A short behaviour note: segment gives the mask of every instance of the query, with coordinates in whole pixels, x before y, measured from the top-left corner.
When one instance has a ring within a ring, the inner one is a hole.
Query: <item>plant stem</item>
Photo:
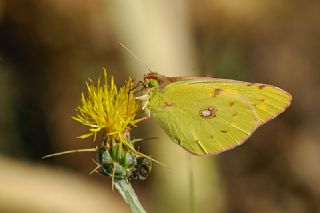
[[[146,212],[142,206],[129,181],[125,179],[119,179],[114,181],[115,188],[116,188],[122,197],[129,206],[132,212],[133,213],[146,213]]]
[[[188,153],[187,152],[188,156],[187,154],[189,169],[189,185],[190,201],[190,208],[192,213],[196,213],[196,206],[195,195],[194,180],[193,173],[192,160],[192,156]]]

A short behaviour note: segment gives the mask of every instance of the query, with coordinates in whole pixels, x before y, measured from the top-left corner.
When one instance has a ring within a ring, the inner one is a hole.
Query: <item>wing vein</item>
[[[241,128],[236,125],[232,124],[231,122],[226,120],[222,118],[219,118],[229,125],[243,132],[248,135],[250,135],[250,133],[249,133],[245,130]]]

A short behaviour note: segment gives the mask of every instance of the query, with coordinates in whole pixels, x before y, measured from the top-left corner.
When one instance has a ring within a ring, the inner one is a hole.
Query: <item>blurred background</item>
[[[192,156],[195,185],[196,207],[199,212],[320,212],[320,110],[319,92],[320,88],[320,23],[320,4],[318,0],[298,1],[281,0],[277,1],[231,0],[175,0],[68,0],[0,0],[0,201],[0,212],[131,212],[117,192],[112,192],[110,179],[96,174],[89,176],[89,172],[96,166],[93,162],[94,154],[81,153],[44,160],[40,158],[49,153],[95,146],[90,140],[77,139],[86,129],[71,119],[76,106],[80,104],[81,92],[85,90],[85,82],[88,78],[97,79],[102,72],[102,67],[106,67],[120,85],[130,76],[140,80],[148,70],[119,46],[119,42],[123,43],[142,59],[153,70],[168,76],[190,75],[195,76],[210,76],[271,84],[281,87],[293,95],[293,105],[278,118],[260,128],[244,145],[216,156],[203,158]],[[141,150],[166,164],[169,169],[155,164],[150,177],[145,181],[132,183],[143,205],[148,212],[190,212],[188,180],[188,153],[170,141],[154,121],[150,119],[140,125],[133,134],[137,137],[159,136],[159,140],[141,142]]]

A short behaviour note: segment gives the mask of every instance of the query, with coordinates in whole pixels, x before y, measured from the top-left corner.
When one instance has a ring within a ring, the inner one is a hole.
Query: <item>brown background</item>
[[[154,70],[169,76],[180,75],[210,76],[273,84],[290,92],[293,96],[292,106],[278,118],[262,127],[242,146],[217,156],[206,158],[192,157],[194,170],[197,205],[198,212],[320,212],[320,109],[319,91],[320,87],[320,41],[320,3],[315,0],[304,1],[232,0],[188,0],[133,0],[129,1],[117,0],[0,0],[0,190],[0,212],[130,212],[116,192],[112,192],[110,180],[100,175],[87,175],[95,165],[91,160],[95,156],[88,154],[77,154],[46,160],[40,159],[43,155],[64,150],[94,146],[90,141],[75,138],[86,130],[71,119],[75,107],[80,104],[80,94],[85,88],[86,78],[96,79],[104,66],[122,84],[129,75],[140,80],[147,69],[117,45],[122,41]],[[136,132],[137,137],[158,136],[161,140],[141,143],[142,150],[168,165],[169,169],[155,165],[149,180],[134,183],[134,187],[148,212],[165,212],[190,211],[188,185],[188,153],[169,141],[154,121],[150,120],[141,125]]]

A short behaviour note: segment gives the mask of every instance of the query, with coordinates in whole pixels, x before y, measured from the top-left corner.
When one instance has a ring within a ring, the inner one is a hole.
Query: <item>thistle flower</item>
[[[137,112],[140,110],[140,102],[135,97],[133,93],[134,82],[130,78],[123,87],[117,88],[114,82],[114,78],[112,76],[109,84],[106,71],[104,68],[104,84],[99,77],[96,86],[91,79],[86,83],[87,89],[87,97],[82,92],[82,99],[81,97],[82,106],[78,106],[76,109],[77,113],[75,117],[71,117],[75,120],[88,127],[89,132],[78,137],[83,139],[92,136],[94,142],[96,139],[97,133],[102,132],[105,138],[112,139],[120,143],[126,143],[127,138],[126,134],[128,134],[131,127],[135,125],[140,119],[136,119]]]
[[[141,108],[140,103],[134,95],[134,81],[130,79],[126,81],[124,86],[119,88],[115,84],[112,76],[109,84],[106,71],[104,68],[104,80],[102,84],[100,77],[95,85],[91,79],[86,83],[87,89],[87,95],[82,94],[81,100],[82,104],[76,108],[77,114],[71,118],[88,127],[88,132],[78,137],[84,139],[93,136],[93,141],[96,141],[98,132],[104,135],[102,141],[98,141],[99,145],[94,148],[81,149],[65,151],[44,156],[44,158],[79,152],[96,152],[96,162],[97,166],[90,174],[95,172],[112,177],[112,188],[115,186],[123,198],[129,205],[133,212],[145,212],[138,199],[129,181],[132,180],[145,180],[149,175],[152,168],[152,161],[159,162],[135,150],[133,143],[144,139],[139,139],[131,140],[130,135],[131,127],[148,117],[137,119],[136,117]]]

